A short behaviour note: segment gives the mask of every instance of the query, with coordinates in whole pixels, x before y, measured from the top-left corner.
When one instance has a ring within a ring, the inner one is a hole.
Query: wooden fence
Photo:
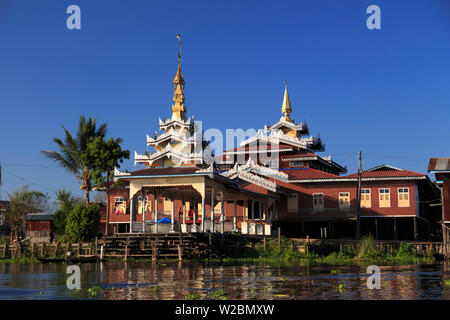
[[[84,243],[63,243],[57,242],[52,244],[44,243],[32,243],[28,245],[20,245],[16,243],[11,245],[7,243],[0,246],[0,259],[12,259],[28,257],[29,258],[56,258],[58,257],[65,258],[69,251],[74,255],[78,256],[91,255],[97,254],[98,247],[97,240],[96,242]]]

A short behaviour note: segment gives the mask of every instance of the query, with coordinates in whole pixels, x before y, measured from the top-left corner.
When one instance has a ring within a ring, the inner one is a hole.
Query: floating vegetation
[[[345,291],[345,283],[339,283],[336,287],[337,290],[341,293]]]
[[[339,270],[335,269],[334,269],[330,271],[330,274],[335,275],[335,274],[339,274],[341,272]]]
[[[96,296],[101,292],[101,290],[100,286],[94,286],[89,288],[88,288],[87,292],[89,296],[95,297]]]
[[[159,290],[160,289],[159,286],[155,286],[152,288],[152,292],[155,293],[157,293]]]
[[[185,295],[185,299],[188,300],[197,300],[201,298],[201,295],[197,293],[195,293],[191,294]]]
[[[206,295],[207,298],[214,299],[226,300],[228,299],[227,297],[228,293],[224,290],[215,290],[217,291],[208,292]]]

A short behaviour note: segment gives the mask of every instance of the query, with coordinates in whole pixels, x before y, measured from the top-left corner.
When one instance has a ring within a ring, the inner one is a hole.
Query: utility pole
[[[361,239],[360,216],[361,196],[361,185],[362,165],[362,160],[361,151],[359,151],[358,154],[359,165],[357,179],[357,196],[356,201],[357,199],[356,216],[356,239],[359,240]]]

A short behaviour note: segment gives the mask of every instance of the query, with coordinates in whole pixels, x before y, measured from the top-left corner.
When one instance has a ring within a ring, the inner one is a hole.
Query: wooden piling
[[[182,249],[180,245],[177,246],[178,250],[178,257],[179,261],[182,261]]]
[[[8,243],[5,243],[3,249],[3,253],[2,258],[5,259],[6,257],[6,253],[8,249]]]
[[[54,254],[54,258],[56,258],[59,245],[59,241],[57,241],[56,244]]]
[[[279,226],[277,231],[278,235],[277,234],[278,238],[278,244],[280,247],[281,243],[281,229]]]
[[[305,251],[307,255],[309,252],[309,235],[307,235],[306,240],[306,242]]]
[[[156,261],[157,257],[157,248],[155,243],[153,243],[152,250],[152,261]]]

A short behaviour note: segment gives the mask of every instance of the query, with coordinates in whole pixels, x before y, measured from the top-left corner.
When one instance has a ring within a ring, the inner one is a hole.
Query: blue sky
[[[293,110],[292,117],[297,121],[307,121],[311,134],[320,136],[326,145],[325,155],[332,154],[335,160],[353,172],[357,166],[357,150],[363,150],[363,167],[368,168],[384,163],[425,173],[430,156],[448,156],[450,91],[450,2],[445,0],[401,1],[370,0],[266,1],[168,1],[0,0],[0,107],[2,118],[0,129],[0,158],[3,168],[1,198],[24,184],[48,193],[64,187],[81,196],[78,184],[74,177],[41,155],[40,150],[56,150],[51,138],[63,136],[62,125],[75,133],[80,114],[96,117],[99,122],[107,122],[110,136],[123,138],[123,148],[142,153],[146,147],[146,133],[152,135],[158,128],[158,117],[168,117],[171,111],[172,83],[177,61],[177,32],[183,36],[182,68],[186,83],[185,95],[188,113],[203,121],[203,128],[262,128],[269,120],[272,124],[279,119],[283,90],[283,80],[287,80]],[[67,30],[66,25],[66,9],[71,3],[81,7],[81,30]],[[368,30],[366,7],[376,3],[381,9],[381,30]],[[136,170],[131,159],[122,165],[124,169]]]

